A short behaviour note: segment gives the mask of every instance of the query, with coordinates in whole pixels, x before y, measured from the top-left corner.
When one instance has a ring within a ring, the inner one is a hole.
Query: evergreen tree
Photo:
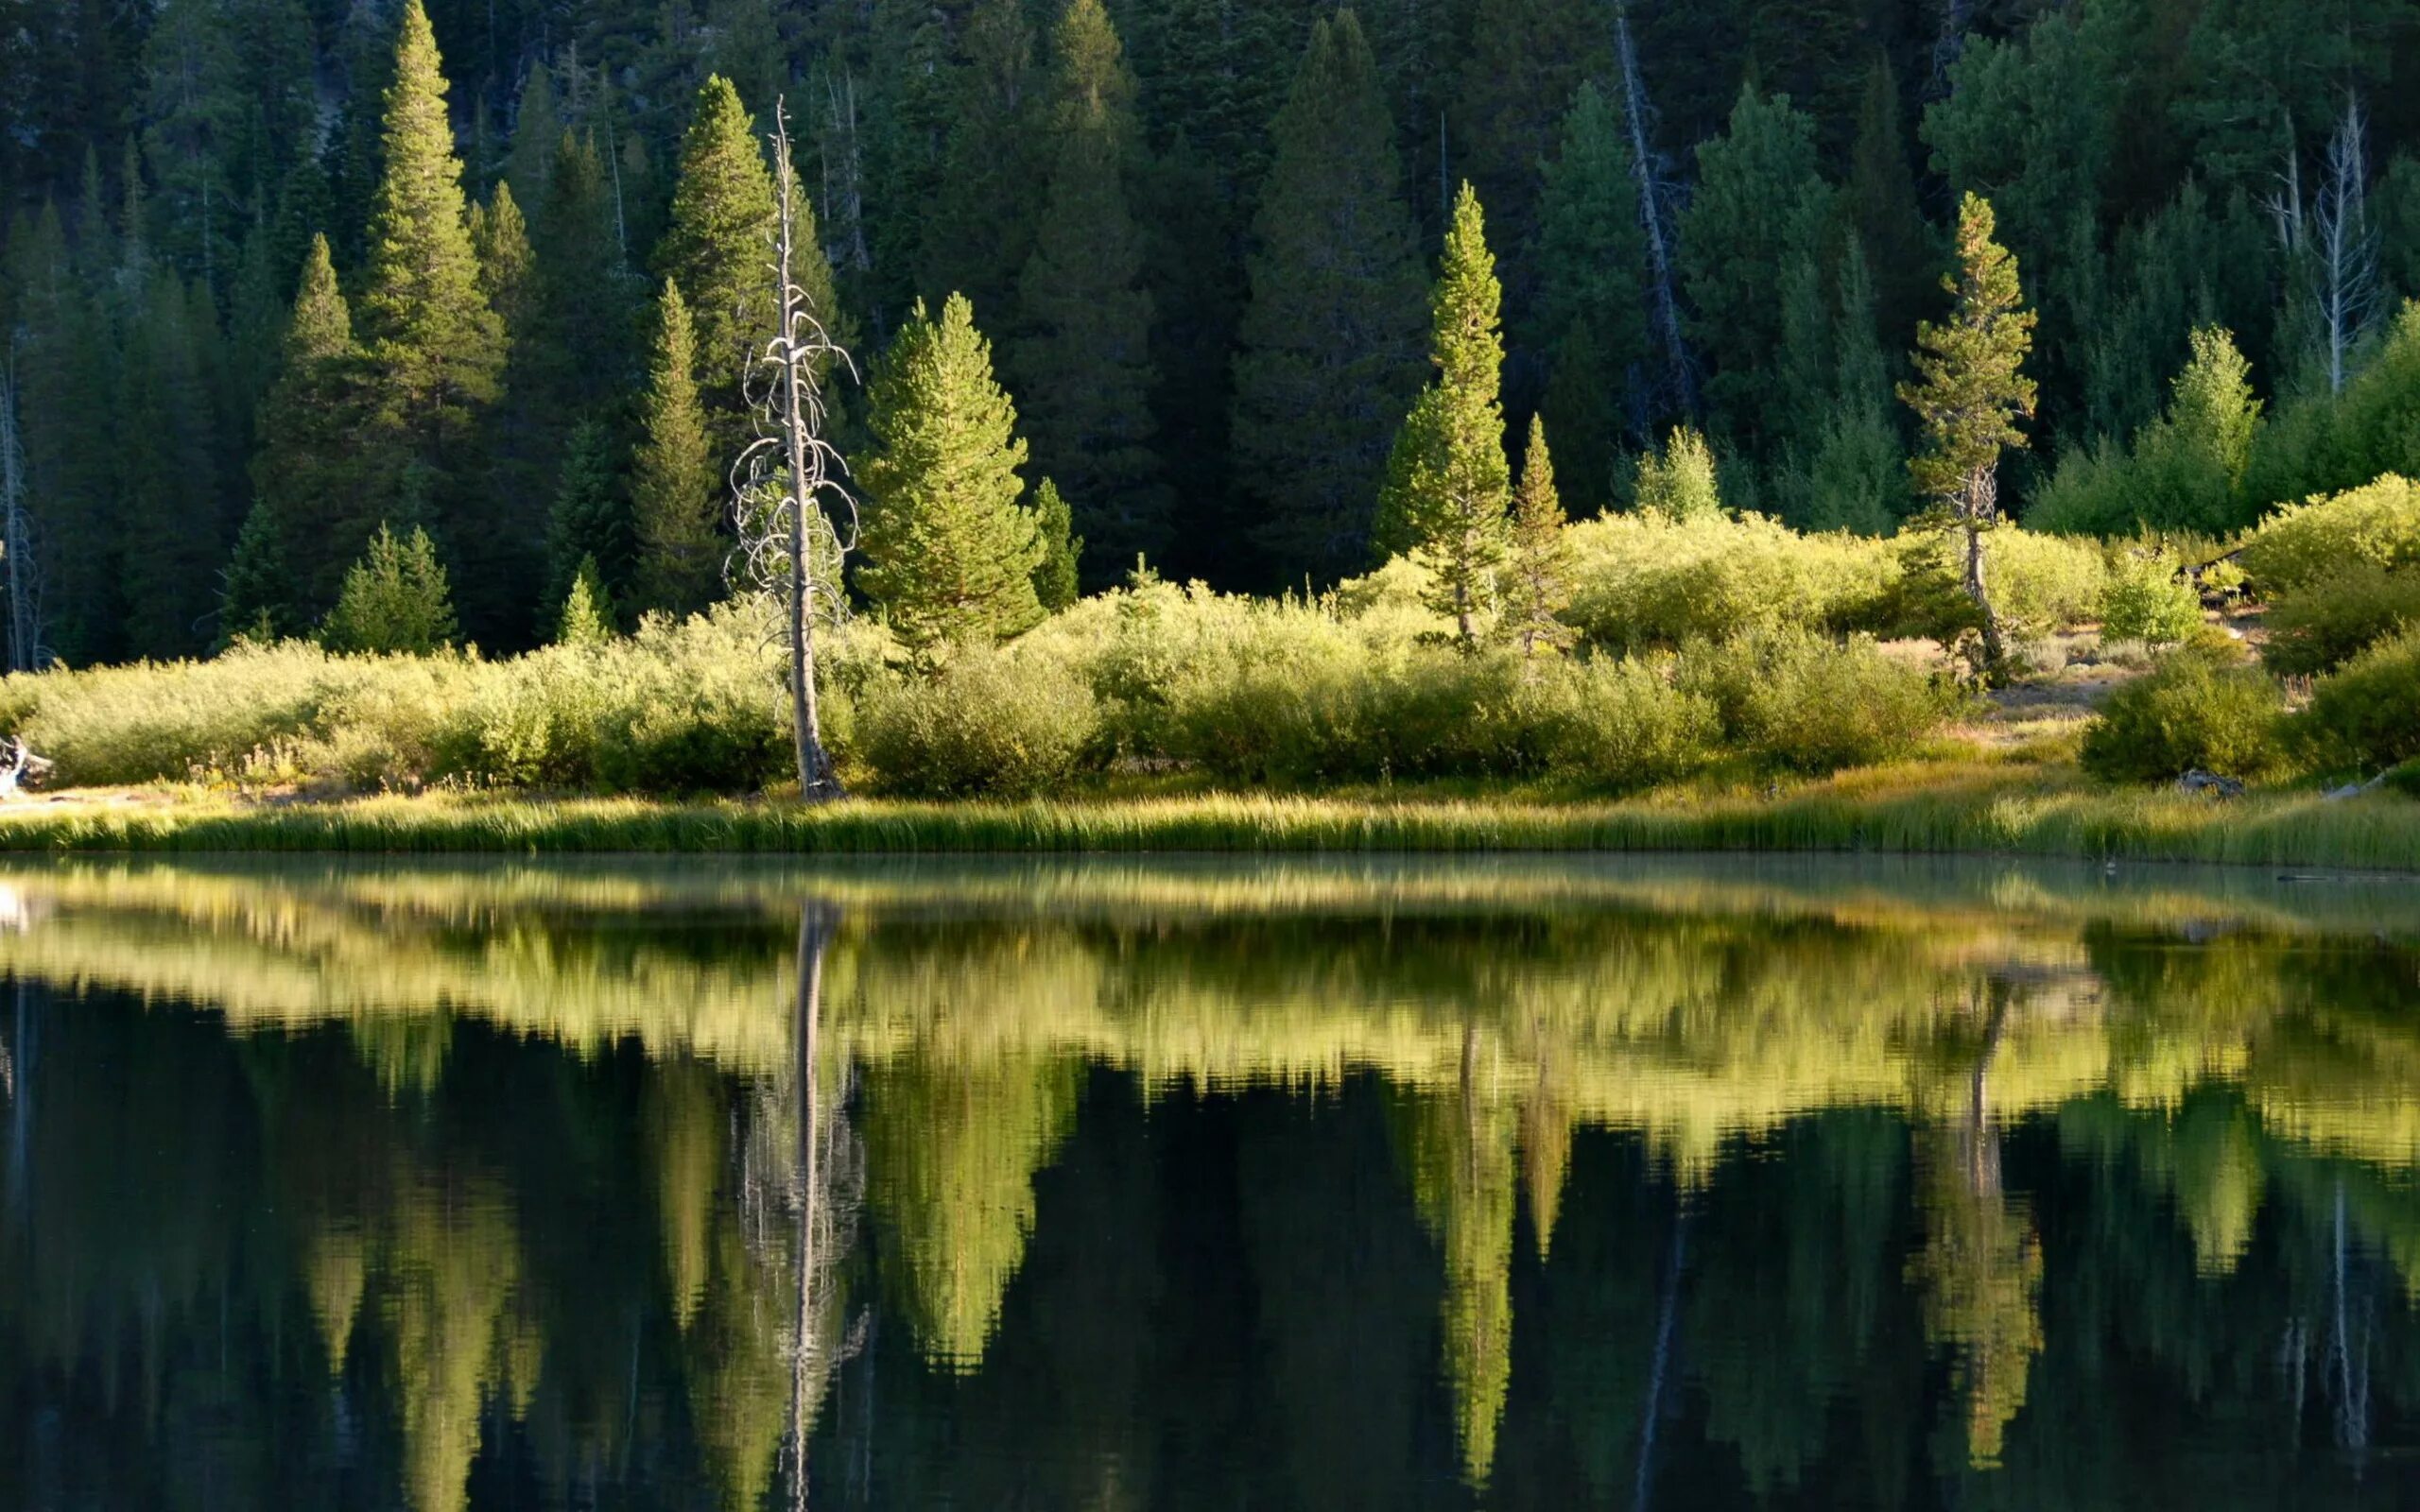
[[[1079,595],[1079,566],[1085,541],[1072,533],[1072,517],[1068,505],[1052,480],[1045,477],[1035,490],[1033,509],[1042,554],[1032,573],[1037,600],[1046,612],[1055,612],[1075,603]]]
[[[359,554],[375,524],[366,513],[361,430],[365,421],[365,365],[324,235],[312,241],[283,342],[281,371],[260,407],[258,427],[262,441],[251,469],[259,506],[293,574],[296,624],[315,619],[333,601],[345,565]]]
[[[1253,533],[1280,581],[1303,575],[1328,581],[1366,562],[1373,501],[1387,461],[1390,429],[1417,387],[1420,279],[1411,217],[1404,203],[1392,128],[1370,49],[1351,10],[1317,22],[1291,93],[1273,125],[1274,156],[1253,225],[1249,300],[1239,329],[1233,449],[1244,489],[1260,509]]]
[[[658,321],[648,383],[641,406],[641,439],[631,460],[631,498],[637,554],[632,582],[638,606],[684,615],[701,610],[720,595],[723,546],[718,530],[720,479],[713,460],[706,421],[693,375],[697,367],[692,320],[676,282],[666,279],[658,306]]]
[[[336,605],[320,627],[320,638],[330,650],[348,653],[425,655],[453,646],[458,633],[447,577],[425,529],[415,526],[409,536],[399,541],[389,526],[381,524],[363,558],[348,570]]]
[[[143,421],[129,428],[119,457],[130,478],[141,480],[126,493],[116,523],[123,654],[160,659],[190,654],[207,643],[201,628],[216,606],[211,581],[225,546],[215,471],[212,396],[203,368],[199,338],[182,284],[164,266],[129,295],[119,388],[121,403]]]
[[[1806,530],[1848,530],[1870,535],[1887,534],[1905,511],[1907,500],[1905,454],[1890,407],[1893,396],[1887,362],[1875,332],[1874,293],[1862,252],[1854,246],[1844,254],[1836,308],[1821,312],[1829,324],[1827,347],[1831,359],[1822,390],[1812,401],[1821,419],[1789,461],[1787,514]]]
[[[544,59],[538,59],[529,65],[516,107],[510,151],[504,166],[504,180],[519,185],[519,193],[534,204],[545,203],[562,127],[557,109],[552,68]]]
[[[479,285],[510,338],[525,334],[530,293],[530,280],[534,256],[527,224],[509,180],[499,180],[487,203],[471,207],[469,227],[479,271]]]
[[[1660,455],[1651,452],[1640,456],[1634,490],[1635,507],[1639,512],[1658,516],[1677,524],[1717,519],[1723,509],[1715,456],[1703,435],[1692,426],[1675,426]]]
[[[630,513],[614,463],[614,438],[605,424],[592,419],[576,425],[566,441],[559,480],[547,523],[546,550],[549,576],[545,603],[558,604],[571,592],[574,577],[584,569],[607,595],[617,596],[629,578],[633,554]]]
[[[1611,502],[1615,468],[1625,436],[1644,437],[1649,421],[1646,373],[1653,352],[1647,318],[1647,254],[1637,211],[1638,198],[1618,112],[1592,83],[1582,83],[1565,118],[1560,152],[1545,168],[1535,345],[1550,352],[1550,374],[1543,404],[1564,452],[1565,489],[1582,510],[1601,509]]]
[[[577,566],[556,619],[554,641],[557,644],[574,646],[601,644],[613,639],[615,633],[607,610],[608,595],[599,582],[595,561],[583,558]]]
[[[636,318],[615,226],[611,184],[593,135],[562,136],[533,243],[529,308],[523,327],[516,328],[512,369],[516,401],[533,411],[536,421],[556,438],[541,455],[550,457],[576,417],[598,413],[631,387]]]
[[[700,391],[717,455],[735,455],[753,432],[744,398],[744,377],[761,344],[772,335],[772,289],[766,269],[777,211],[772,180],[736,90],[717,75],[703,84],[684,140],[667,231],[656,253],[657,273],[680,284],[695,324]]]
[[[1887,54],[1876,52],[1860,101],[1847,189],[1850,213],[1875,289],[1876,318],[1880,332],[1895,343],[1912,331],[1929,289],[1936,254],[1932,231],[1923,216],[1906,144],[1898,83]]]
[[[291,581],[279,525],[264,501],[248,511],[236,539],[232,558],[220,577],[217,646],[222,648],[239,637],[265,643],[284,637],[296,627]]]
[[[1142,284],[1144,242],[1129,210],[1124,179],[1134,137],[1133,79],[1100,0],[1070,0],[1054,36],[1051,113],[1052,161],[1046,206],[1020,286],[1022,336],[1012,352],[1038,467],[1063,484],[1083,532],[1103,562],[1123,563],[1162,551],[1168,539],[1168,493],[1159,482],[1149,393],[1154,379],[1149,357],[1152,300]]]
[[[1477,646],[1476,617],[1495,597],[1495,576],[1505,554],[1509,481],[1500,395],[1503,352],[1498,321],[1500,292],[1476,192],[1465,182],[1459,196],[1432,298],[1431,358],[1440,375],[1415,403],[1397,441],[1397,460],[1383,507],[1433,576],[1433,608],[1455,620],[1458,638],[1466,649]]]
[[[1447,158],[1481,193],[1498,247],[1524,249],[1533,245],[1538,224],[1538,166],[1555,148],[1579,86],[1605,61],[1611,32],[1598,6],[1586,0],[1476,0],[1467,49],[1462,50]],[[1524,271],[1512,283],[1512,309],[1525,316],[1535,282]],[[1424,135],[1435,135],[1434,116],[1415,124]]]
[[[372,206],[360,329],[371,364],[381,421],[397,428],[413,462],[441,475],[467,431],[475,411],[498,396],[505,332],[480,288],[478,262],[471,243],[441,62],[422,0],[406,0],[380,139],[383,173]]]
[[[1047,104],[1035,60],[1036,35],[1024,0],[977,0],[966,22],[953,81],[955,99],[936,192],[917,241],[916,287],[936,302],[956,289],[985,309],[1012,307],[1021,273],[1032,254],[1040,190],[1049,170],[1048,147],[1057,134],[1043,117]]]
[[[1909,467],[1916,490],[1943,507],[1943,524],[1963,535],[1964,586],[1981,619],[1980,674],[1995,681],[2006,674],[2005,630],[1989,589],[1986,537],[1998,519],[1996,471],[2001,451],[2026,444],[2016,422],[2033,413],[2036,387],[2022,371],[2036,318],[2023,307],[2017,264],[1994,238],[1996,224],[1991,203],[1971,192],[1962,199],[1957,239],[1958,271],[1944,280],[1957,305],[1948,323],[1919,325],[1915,381],[1900,386],[1900,398],[1915,412],[1923,427],[1923,446]]]
[[[1526,657],[1569,645],[1573,633],[1557,616],[1569,601],[1569,551],[1564,537],[1566,517],[1557,488],[1543,419],[1533,415],[1512,508],[1509,554],[1507,603],[1502,626]]]
[[[870,424],[877,449],[856,471],[868,498],[858,586],[888,613],[895,633],[920,653],[950,641],[993,639],[1023,631],[1042,616],[1032,575],[1045,553],[1033,514],[1019,504],[1026,443],[1015,437],[1015,408],[994,379],[989,344],[974,326],[972,308],[961,296],[953,296],[936,319],[918,303],[872,384]]]
[[[1699,183],[1679,226],[1685,284],[1696,315],[1693,341],[1713,370],[1705,387],[1721,436],[1758,458],[1772,454],[1805,415],[1791,414],[1773,382],[1774,357],[1784,342],[1781,302],[1775,296],[1794,260],[1821,255],[1833,197],[1818,174],[1813,120],[1783,97],[1768,98],[1743,87],[1724,136],[1698,147]]]

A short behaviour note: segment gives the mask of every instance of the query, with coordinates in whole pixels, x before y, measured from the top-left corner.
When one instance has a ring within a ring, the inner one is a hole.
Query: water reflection
[[[1504,862],[1242,868],[1172,862],[1085,867],[56,867],[0,874],[11,1011],[0,1017],[0,1503],[14,1506],[674,1506],[855,1505],[1718,1505],[1794,1497],[1827,1505],[2393,1504],[2411,1491],[2420,1285],[2420,885],[1996,867]]]

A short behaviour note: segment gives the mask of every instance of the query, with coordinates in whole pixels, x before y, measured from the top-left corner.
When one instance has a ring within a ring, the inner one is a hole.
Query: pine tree
[[[1723,510],[1715,456],[1703,435],[1693,427],[1684,425],[1673,428],[1661,454],[1650,452],[1639,458],[1634,495],[1636,510],[1676,523],[1689,523],[1718,518]]]
[[[2007,661],[2003,624],[1990,593],[1986,537],[1998,519],[1996,471],[2001,451],[2026,444],[2017,421],[2033,414],[2035,384],[2021,372],[2036,320],[2032,312],[2024,309],[2016,260],[1995,240],[1996,221],[1990,202],[1969,192],[1962,202],[1957,239],[1958,271],[1943,281],[1957,305],[1949,322],[1919,326],[1915,382],[1900,385],[1900,398],[1915,412],[1923,427],[1922,448],[1909,465],[1916,491],[1942,506],[1944,524],[1963,535],[1964,586],[1981,619],[1980,674],[1992,681],[2005,677]]]
[[[119,457],[130,478],[144,480],[127,492],[115,525],[124,654],[161,659],[189,654],[207,643],[200,628],[216,606],[210,583],[225,546],[216,483],[211,396],[184,288],[172,270],[160,266],[130,299],[119,386],[121,402],[144,422],[130,428]]]
[[[1813,120],[1783,97],[1766,98],[1750,87],[1742,90],[1724,135],[1698,147],[1699,183],[1680,224],[1685,281],[1696,316],[1693,341],[1713,370],[1705,387],[1721,437],[1760,459],[1774,453],[1804,416],[1791,413],[1772,382],[1774,357],[1784,342],[1781,301],[1774,298],[1794,261],[1820,254],[1833,197],[1818,174]]]
[[[977,0],[966,22],[953,82],[955,99],[935,197],[917,236],[916,287],[935,301],[956,289],[983,308],[1011,308],[1022,270],[1032,253],[1040,195],[1049,166],[1046,92],[1035,61],[1036,35],[1023,0]]]
[[[720,594],[723,544],[717,529],[719,478],[712,458],[706,421],[693,375],[697,366],[692,321],[676,282],[666,279],[662,293],[648,384],[641,404],[641,439],[631,461],[631,498],[637,546],[633,584],[637,605],[684,615],[701,610]]]
[[[1412,220],[1404,201],[1392,126],[1370,49],[1351,10],[1316,22],[1291,93],[1273,125],[1274,155],[1253,226],[1249,301],[1239,329],[1233,449],[1244,489],[1260,508],[1254,534],[1279,580],[1333,579],[1367,561],[1373,502],[1386,466],[1391,429],[1418,387],[1421,290]]]
[[[736,90],[717,75],[702,85],[684,141],[667,230],[656,254],[657,273],[680,284],[696,329],[699,388],[717,454],[735,455],[752,432],[744,399],[744,377],[761,344],[772,335],[771,287],[764,272],[777,213],[773,182]]]
[[[471,243],[440,57],[422,0],[406,0],[380,139],[384,169],[371,213],[360,331],[371,361],[381,419],[399,430],[414,462],[441,475],[466,434],[474,412],[496,398],[506,348],[503,328],[480,289],[478,262]]]
[[[1500,393],[1503,350],[1498,321],[1500,292],[1476,192],[1466,183],[1461,188],[1431,301],[1431,357],[1439,377],[1415,402],[1397,443],[1398,459],[1383,507],[1434,577],[1433,608],[1455,620],[1458,638],[1466,649],[1477,646],[1476,617],[1491,603],[1505,551],[1509,479]]]
[[[1789,511],[1805,528],[1882,535],[1893,529],[1908,506],[1905,452],[1891,413],[1892,390],[1886,359],[1875,333],[1874,290],[1861,251],[1853,246],[1843,256],[1837,310],[1830,315],[1832,365],[1825,390],[1817,403],[1822,415],[1802,465],[1794,463],[1791,491],[1797,507]]]
[[[426,531],[417,526],[401,541],[383,524],[361,559],[347,572],[337,601],[320,627],[320,638],[330,650],[362,654],[428,654],[451,647],[458,634],[447,577]]]
[[[1638,197],[1618,112],[1592,83],[1582,84],[1564,121],[1561,151],[1546,167],[1538,254],[1541,284],[1533,345],[1550,352],[1549,379],[1542,406],[1558,437],[1568,495],[1584,513],[1611,503],[1616,462],[1626,436],[1644,437],[1650,418],[1648,369],[1654,354],[1647,318],[1647,254],[1637,212]]]
[[[509,179],[498,181],[487,204],[471,207],[469,228],[479,270],[479,286],[510,336],[518,338],[525,331],[530,294],[530,278],[534,255],[525,217]]]
[[[220,577],[217,646],[223,647],[239,637],[264,643],[279,639],[294,630],[298,623],[282,529],[265,500],[247,512],[229,563]]]
[[[992,639],[1019,633],[1042,616],[1031,574],[1045,554],[1032,513],[1018,504],[1027,444],[1015,437],[1015,408],[994,379],[989,344],[975,328],[970,303],[954,295],[935,319],[918,303],[878,370],[872,388],[870,423],[878,450],[856,470],[868,499],[858,587],[888,612],[893,629],[907,644],[924,653],[947,641]]]
[[[1911,332],[1927,295],[1936,256],[1934,233],[1923,216],[1903,129],[1899,88],[1887,53],[1876,52],[1860,102],[1847,188],[1850,210],[1875,289],[1876,316],[1879,333],[1896,345]]]
[[[1068,505],[1051,478],[1044,478],[1035,490],[1033,511],[1043,555],[1032,572],[1037,599],[1046,612],[1054,612],[1071,606],[1079,597],[1079,566],[1085,541],[1072,533],[1072,517]]]
[[[327,237],[312,241],[282,346],[281,370],[260,407],[257,424],[262,443],[251,469],[258,502],[294,576],[293,608],[297,625],[316,618],[334,600],[344,568],[362,550],[376,522],[364,512],[366,487],[361,434],[366,419],[366,363],[354,335],[350,311],[337,280]]]
[[[1046,212],[1020,284],[1020,338],[1011,352],[1038,466],[1061,483],[1098,559],[1122,564],[1164,550],[1168,537],[1168,495],[1159,481],[1150,402],[1151,297],[1142,286],[1144,242],[1128,208],[1125,170],[1134,146],[1133,80],[1100,0],[1070,0],[1054,36],[1051,115],[1052,162]]]
[[[1557,489],[1543,420],[1533,415],[1512,508],[1506,610],[1501,624],[1527,657],[1570,644],[1574,634],[1557,616],[1569,600],[1569,550],[1564,538],[1565,512]]]
[[[545,603],[560,603],[571,590],[574,577],[584,567],[607,594],[616,594],[628,581],[633,555],[631,516],[614,463],[613,435],[603,423],[591,419],[576,425],[567,438],[546,530],[548,582]]]
[[[611,641],[615,633],[607,610],[608,595],[598,580],[596,563],[584,558],[576,567],[556,619],[554,640],[557,644],[571,646],[596,645]]]
[[[1538,166],[1553,151],[1579,86],[1605,61],[1611,32],[1599,7],[1586,0],[1477,0],[1455,96],[1450,159],[1482,194],[1497,246],[1524,249],[1533,245],[1538,224]],[[1525,316],[1534,287],[1518,287],[1509,301],[1518,316]],[[1416,124],[1422,134],[1432,137],[1439,127],[1433,116]],[[1534,284],[1525,271],[1519,281]]]
[[[519,194],[534,204],[545,203],[562,126],[557,111],[552,66],[543,58],[530,62],[516,107],[510,150],[504,167],[504,180],[517,185]]]

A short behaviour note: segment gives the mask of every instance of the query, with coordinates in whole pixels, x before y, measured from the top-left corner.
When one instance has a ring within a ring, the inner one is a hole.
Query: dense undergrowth
[[[1944,538],[1801,534],[1754,515],[1689,521],[1616,514],[1569,527],[1573,653],[1526,656],[1510,644],[1458,647],[1408,558],[1319,596],[1259,601],[1150,578],[1079,602],[1011,643],[910,658],[876,622],[856,620],[823,636],[826,733],[853,787],[885,796],[952,799],[1075,795],[1161,780],[1198,792],[1248,787],[1313,792],[1468,783],[1585,799],[1682,785],[1710,791],[1898,762],[1943,746],[1943,727],[1977,705],[1947,655],[1976,626]],[[0,727],[22,732],[68,786],[189,782],[247,792],[295,788],[324,795],[450,789],[658,795],[754,793],[780,782],[789,764],[775,644],[761,610],[742,602],[682,623],[651,618],[635,635],[552,646],[518,658],[342,656],[302,642],[239,645],[214,660],[14,676],[0,685]],[[1994,590],[2020,650],[2104,617],[2114,632],[2179,644],[2117,695],[2083,747],[2086,769],[2111,782],[2152,782],[2196,766],[2255,779],[2379,772],[2420,756],[2420,630],[2409,611],[2411,563],[2420,560],[2420,488],[2389,477],[2347,494],[2286,509],[2242,541],[2095,541],[2002,528],[1991,534]],[[2271,603],[2278,629],[2265,667],[2203,620],[2178,569],[2224,558],[2203,582],[2239,580]],[[2275,675],[2320,675],[2289,696]]]

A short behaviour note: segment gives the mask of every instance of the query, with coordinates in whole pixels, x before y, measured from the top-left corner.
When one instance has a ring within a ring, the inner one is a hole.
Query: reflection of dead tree
[[[821,1075],[821,1016],[823,964],[832,931],[832,915],[823,905],[811,902],[803,908],[797,951],[796,1061],[792,1074],[796,1108],[795,1158],[788,1193],[795,1228],[796,1309],[788,1350],[791,1368],[790,1419],[786,1448],[792,1507],[803,1509],[807,1502],[807,1452],[816,1411],[837,1368],[864,1343],[864,1319],[847,1327],[838,1290],[838,1269],[853,1242],[862,1193],[862,1161],[845,1117],[846,1087],[837,1087],[827,1100]]]
[[[1666,1267],[1651,1367],[1634,1482],[1634,1508],[1641,1512],[1648,1506],[1652,1480],[1652,1465],[1658,1421],[1665,1409],[1666,1391],[1676,1324],[1678,1297],[1685,1254],[1687,1210],[1675,1185],[1670,1253]]]

